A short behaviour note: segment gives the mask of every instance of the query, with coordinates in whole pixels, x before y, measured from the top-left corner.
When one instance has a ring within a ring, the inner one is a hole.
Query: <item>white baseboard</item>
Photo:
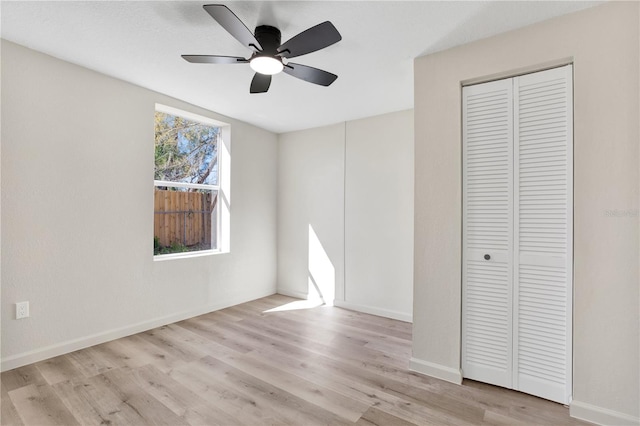
[[[374,315],[388,318],[411,323],[412,321],[412,315],[407,313],[375,307],[364,305],[359,304],[355,304],[350,302],[339,300],[334,300],[334,306],[346,309]]]
[[[432,377],[456,384],[461,384],[463,378],[460,369],[457,369],[441,365],[418,359],[411,357],[409,369],[416,372]]]
[[[301,292],[293,290],[278,288],[276,291],[277,294],[279,294],[299,299],[307,300],[309,294],[305,292]]]
[[[582,420],[602,425],[640,425],[640,418],[590,404],[574,400],[570,404],[570,416]]]
[[[274,294],[276,290],[271,290],[245,297],[233,299],[227,301],[161,317],[131,325],[94,334],[33,350],[2,358],[0,368],[2,372],[71,352],[148,330],[225,308],[247,302]]]

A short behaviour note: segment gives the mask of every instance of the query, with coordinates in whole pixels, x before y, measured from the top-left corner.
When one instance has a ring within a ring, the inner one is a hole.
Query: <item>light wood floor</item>
[[[8,425],[118,425],[166,424],[171,425],[322,425],[498,424],[584,424],[569,417],[567,408],[535,397],[471,381],[458,386],[407,371],[411,348],[411,324],[330,307],[271,312],[266,311],[297,301],[283,296],[275,295],[2,373],[1,425]]]

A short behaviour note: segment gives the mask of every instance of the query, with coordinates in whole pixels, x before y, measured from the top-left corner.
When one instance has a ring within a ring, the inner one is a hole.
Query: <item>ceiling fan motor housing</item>
[[[255,28],[255,37],[262,47],[262,52],[258,53],[258,55],[263,56],[274,56],[278,54],[277,50],[281,43],[281,33],[279,29],[275,27],[266,25],[262,25]]]

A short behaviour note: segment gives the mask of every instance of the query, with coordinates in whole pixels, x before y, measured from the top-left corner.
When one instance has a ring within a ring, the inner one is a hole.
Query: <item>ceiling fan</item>
[[[252,55],[248,58],[230,56],[208,55],[181,55],[185,60],[192,63],[231,64],[248,63],[256,73],[253,78],[250,87],[250,93],[263,93],[268,91],[273,75],[282,71],[305,81],[324,86],[329,86],[337,79],[337,75],[315,68],[295,63],[288,62],[288,59],[310,53],[322,49],[340,41],[342,37],[331,22],[326,21],[308,29],[295,36],[281,45],[281,33],[278,28],[266,25],[257,26],[253,34],[231,10],[223,5],[213,4],[202,6],[218,23],[243,45],[253,50]]]

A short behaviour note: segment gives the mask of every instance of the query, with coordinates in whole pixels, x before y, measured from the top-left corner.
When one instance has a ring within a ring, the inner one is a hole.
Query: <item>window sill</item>
[[[179,259],[192,258],[208,256],[216,255],[220,254],[229,253],[229,251],[217,250],[201,250],[203,251],[191,252],[187,252],[167,254],[158,255],[154,255],[153,260],[156,261],[163,261]]]

